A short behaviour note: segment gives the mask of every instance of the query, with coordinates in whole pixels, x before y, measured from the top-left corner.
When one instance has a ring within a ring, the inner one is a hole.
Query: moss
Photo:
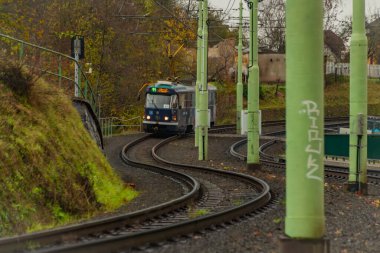
[[[0,82],[0,170],[1,176],[0,181],[0,236],[21,233],[55,226],[94,216],[100,212],[113,210],[126,203],[138,194],[134,191],[126,187],[109,165],[105,158],[83,126],[79,115],[73,107],[69,98],[60,90],[46,83],[41,79],[29,86],[28,99],[12,91],[9,85]]]
[[[189,215],[190,218],[196,218],[202,216],[204,216],[210,213],[211,212],[207,209],[198,209],[194,211],[191,211],[191,213]]]

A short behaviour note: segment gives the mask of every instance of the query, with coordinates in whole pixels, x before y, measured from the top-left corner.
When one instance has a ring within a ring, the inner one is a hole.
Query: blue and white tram
[[[148,86],[146,89],[146,102],[145,102],[143,126],[145,132],[164,134],[173,134],[190,132],[194,129],[195,123],[195,87],[174,82],[164,81],[158,81],[156,84]],[[209,85],[208,91],[209,97],[210,125],[214,125],[216,118],[216,87]]]

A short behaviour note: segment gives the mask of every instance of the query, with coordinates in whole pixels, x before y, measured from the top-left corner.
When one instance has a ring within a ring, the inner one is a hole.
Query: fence
[[[335,74],[341,76],[349,76],[350,74],[350,64],[348,63],[339,63],[327,62],[326,67],[326,74]],[[368,65],[368,77],[371,78],[380,78],[380,65]]]
[[[7,35],[0,33],[0,59],[6,63],[10,60],[18,61],[21,66],[25,66],[34,74],[38,76],[42,75],[46,75],[45,79],[49,81],[56,81],[58,78],[58,85],[72,96],[74,92],[76,86],[79,92],[77,97],[82,98],[88,101],[96,115],[99,115],[97,99],[91,84],[79,62],[70,56],[63,54],[59,52],[17,39]],[[78,65],[78,82],[74,81],[75,73],[75,65]],[[49,78],[53,78],[53,80],[49,80]]]
[[[126,120],[114,117],[100,118],[100,123],[102,131],[104,137],[111,137],[116,134],[121,134],[131,130],[134,129],[139,131],[142,132],[142,117],[138,116],[130,119],[126,119]]]

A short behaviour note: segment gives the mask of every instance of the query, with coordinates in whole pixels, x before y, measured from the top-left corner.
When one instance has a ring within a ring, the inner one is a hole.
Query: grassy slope
[[[0,152],[0,194],[0,236],[31,231],[90,217],[101,211],[109,211],[119,207],[126,202],[136,196],[136,192],[125,187],[123,183],[113,171],[96,145],[89,136],[82,124],[79,115],[72,106],[71,102],[61,91],[47,84],[39,79],[32,87],[27,97],[14,94],[4,82],[0,82]]]
[[[285,119],[285,86],[279,86],[280,96],[275,96],[275,85],[269,85],[261,84],[261,90],[260,109],[263,110],[263,120],[268,120]],[[332,84],[327,86],[325,90],[325,113],[326,117],[343,116],[349,116],[349,86],[347,82],[342,84]],[[235,110],[236,112],[235,103],[235,85],[221,85],[215,84],[218,88],[218,108],[217,112],[218,118],[218,124],[233,123],[235,122]],[[380,115],[380,80],[370,80],[368,84],[368,111],[369,115]]]

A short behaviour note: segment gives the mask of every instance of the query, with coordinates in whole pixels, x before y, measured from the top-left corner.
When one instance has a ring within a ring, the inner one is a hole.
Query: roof
[[[378,28],[380,25],[380,18],[377,19],[372,22],[368,24],[368,28],[371,28],[369,29],[374,28]]]
[[[172,89],[176,92],[192,92],[195,90],[195,86],[184,85],[184,84],[176,82],[164,81],[156,81],[158,82],[154,84],[149,86],[147,89],[148,89],[153,86],[157,88],[165,88]],[[217,90],[215,86],[208,84],[208,91]]]
[[[328,46],[335,55],[340,58],[340,57],[342,53],[345,49],[345,45],[343,39],[341,38],[331,30],[325,30],[324,33],[324,42],[326,46]]]

